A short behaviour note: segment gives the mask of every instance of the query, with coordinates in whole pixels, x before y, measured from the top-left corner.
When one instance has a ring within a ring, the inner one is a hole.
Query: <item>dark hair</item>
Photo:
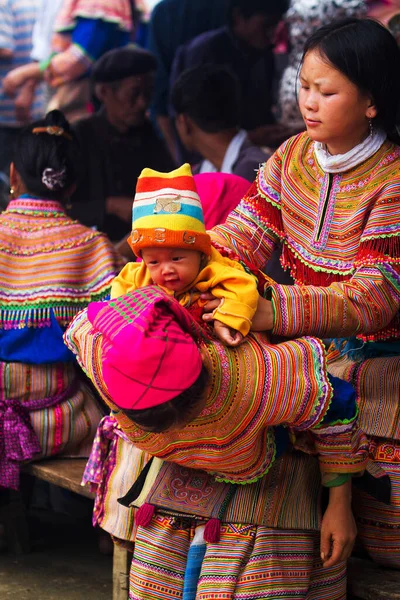
[[[232,26],[234,19],[234,12],[237,10],[246,20],[257,14],[262,14],[274,16],[283,16],[283,14],[287,12],[290,4],[290,0],[227,0],[226,4],[227,8],[227,18],[228,24]]]
[[[139,410],[135,410],[123,409],[122,412],[131,420],[140,427],[147,431],[155,433],[161,433],[166,431],[172,427],[182,423],[182,427],[187,422],[187,418],[204,397],[209,379],[209,374],[204,364],[198,378],[189,388],[176,397],[169,401],[149,409]]]
[[[239,86],[236,76],[226,67],[222,65],[205,64],[182,72],[172,90],[171,99],[175,114],[187,114],[199,128],[208,133],[217,133],[221,131],[238,127],[240,110],[240,97]]]
[[[308,52],[316,50],[363,92],[370,95],[377,108],[377,117],[373,120],[385,130],[388,135],[397,141],[397,133],[395,129],[400,98],[400,51],[395,39],[387,29],[377,22],[370,19],[349,18],[323,26],[310,36],[305,45],[302,62]]]
[[[17,136],[15,144],[15,166],[29,192],[42,198],[60,200],[64,199],[68,189],[76,183],[79,177],[79,145],[68,122],[61,111],[55,110],[48,113],[45,118],[37,121],[24,128]],[[58,135],[48,133],[44,131],[33,133],[36,128],[54,128]]]

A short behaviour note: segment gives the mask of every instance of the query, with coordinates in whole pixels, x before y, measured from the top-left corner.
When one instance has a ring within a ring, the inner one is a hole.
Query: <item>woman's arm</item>
[[[118,27],[115,23],[108,22],[98,18],[88,18],[78,17],[76,25],[72,33],[71,45],[66,50],[56,53],[49,61],[46,73],[46,77],[50,85],[54,87],[66,82],[75,80],[86,74],[91,67],[94,61],[109,49],[110,40],[115,34],[114,30]]]
[[[399,309],[400,297],[400,271],[398,266],[382,262],[374,266],[366,265],[357,269],[350,281],[332,284],[328,287],[310,286],[287,286],[277,285],[271,287],[274,318],[273,333],[289,337],[301,335],[315,335],[321,337],[347,337],[358,334],[366,335],[384,328],[392,321]],[[382,261],[390,261],[389,256],[383,256]]]
[[[355,521],[351,509],[351,480],[340,486],[331,488],[329,492],[329,503],[322,520],[321,531],[321,557],[324,567],[332,567],[340,562],[348,559],[352,550],[357,532]]]
[[[225,223],[214,228],[210,232],[212,241],[225,247],[233,249],[242,261],[249,263],[262,270],[269,260],[276,245],[283,239],[284,229],[281,217],[280,203],[282,156],[285,144],[273,154],[265,166],[261,168],[253,185],[249,190],[244,198],[234,211],[229,215]],[[260,189],[260,179],[269,183]]]

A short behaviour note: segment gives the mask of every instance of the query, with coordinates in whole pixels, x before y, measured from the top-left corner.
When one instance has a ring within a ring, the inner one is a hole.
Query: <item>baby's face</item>
[[[202,255],[199,251],[182,249],[168,248],[160,248],[147,248],[142,250],[142,258],[148,269],[151,277],[154,283],[174,292],[181,292],[191,284],[197,276],[201,268],[201,263]]]

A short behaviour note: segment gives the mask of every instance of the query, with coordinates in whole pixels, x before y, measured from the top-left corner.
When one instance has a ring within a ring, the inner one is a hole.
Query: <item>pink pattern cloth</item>
[[[128,442],[128,440],[120,428],[116,419],[112,416],[105,416],[99,424],[93,444],[91,453],[85,468],[81,485],[88,484],[91,491],[96,494],[92,518],[92,523],[94,527],[101,524],[104,511],[104,502],[108,481],[115,467],[117,458],[116,451],[116,443],[118,436]]]
[[[148,286],[126,294],[118,298],[105,302],[93,302],[89,304],[87,314],[94,330],[102,333],[105,340],[102,359],[102,375],[112,399],[119,408],[140,410],[156,406],[172,399],[191,386],[196,380],[202,370],[202,361],[197,342],[193,337],[197,331],[196,339],[202,333],[192,320],[186,310],[173,298],[168,296],[155,286]],[[182,369],[182,356],[191,367],[190,370]]]
[[[19,490],[20,464],[33,459],[42,451],[39,441],[32,426],[29,413],[34,410],[42,410],[59,404],[74,394],[78,386],[77,380],[63,392],[54,396],[22,403],[13,399],[0,399],[0,487]]]
[[[237,206],[248,190],[250,186],[249,182],[236,174],[216,173],[202,173],[194,176],[196,186],[202,205],[206,229],[210,229],[219,224],[224,222],[231,211]]]
[[[0,400],[0,487],[10,488],[18,491],[19,485],[20,463],[26,461],[33,459],[35,455],[41,452],[39,441],[32,427],[28,411],[21,403],[16,400]]]

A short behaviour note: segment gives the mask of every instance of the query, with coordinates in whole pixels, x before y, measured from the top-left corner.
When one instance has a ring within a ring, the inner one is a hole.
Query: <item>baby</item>
[[[205,229],[202,207],[189,164],[185,164],[176,170],[165,174],[144,168],[138,180],[133,208],[133,222],[130,243],[132,250],[143,262],[128,263],[114,281],[111,294],[113,298],[152,284],[159,286],[168,294],[173,296],[185,307],[199,323],[204,303],[201,299],[201,294],[207,292],[222,300],[213,314],[215,335],[226,345],[237,346],[249,332],[258,301],[257,281],[255,277],[247,273],[239,263],[224,257],[211,246],[210,238]]]

